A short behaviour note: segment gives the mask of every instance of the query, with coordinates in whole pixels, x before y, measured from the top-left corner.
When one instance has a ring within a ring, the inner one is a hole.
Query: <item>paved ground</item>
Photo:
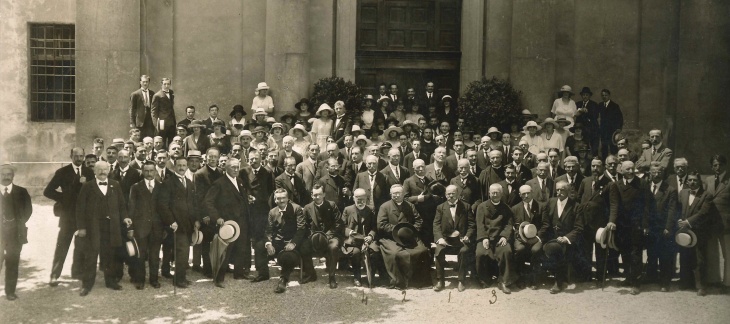
[[[284,295],[275,295],[273,291],[276,281],[256,283],[228,280],[226,289],[216,289],[209,280],[194,272],[189,278],[195,282],[190,288],[173,293],[171,282],[165,279],[160,289],[146,288],[142,291],[136,291],[125,276],[122,292],[104,288],[101,273],[97,277],[97,284],[88,297],[78,297],[80,282],[64,277],[60,287],[50,288],[47,283],[56,234],[56,221],[49,206],[34,205],[34,213],[29,223],[29,241],[22,253],[21,276],[18,292],[19,299],[13,302],[0,298],[0,323],[30,322],[35,323],[60,322],[133,323],[179,323],[226,322],[285,323],[346,322],[473,323],[503,321],[525,322],[606,323],[624,322],[639,323],[729,323],[730,317],[730,295],[721,295],[713,289],[707,297],[697,297],[693,292],[683,291],[660,293],[657,286],[647,286],[639,296],[630,296],[626,288],[620,288],[614,283],[604,291],[592,289],[586,284],[572,285],[562,294],[550,296],[547,285],[538,291],[524,290],[505,295],[496,289],[496,302],[490,305],[493,291],[471,288],[459,294],[452,281],[444,291],[437,293],[429,289],[409,290],[404,297],[400,291],[378,288],[372,289],[356,288],[351,285],[351,277],[339,276],[340,289],[329,290],[323,268],[318,269],[321,281],[300,286],[294,282]],[[70,254],[63,274],[70,274]],[[0,285],[4,286],[4,276],[0,276]]]

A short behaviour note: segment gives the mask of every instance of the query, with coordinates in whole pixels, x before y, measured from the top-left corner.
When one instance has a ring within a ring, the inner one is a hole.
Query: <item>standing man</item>
[[[294,167],[303,161],[302,155],[292,150],[295,139],[293,137],[286,135],[282,140],[283,146],[283,150],[278,151],[278,166],[285,166],[285,158],[292,157],[294,158],[296,163]]]
[[[580,93],[581,101],[576,102],[577,112],[575,116],[575,124],[580,123],[585,125],[584,136],[586,136],[590,144],[591,150],[593,156],[598,156],[600,135],[599,130],[598,118],[604,107],[600,105],[591,99],[592,95],[593,95],[589,87],[583,87]]]
[[[320,178],[320,172],[318,168],[318,161],[317,161],[320,151],[319,145],[315,144],[310,144],[308,148],[308,157],[303,161],[297,165],[296,169],[296,173],[300,174],[304,182],[306,191],[310,193],[315,181]]]
[[[645,282],[659,282],[662,292],[668,292],[671,280],[675,272],[676,254],[676,243],[674,242],[675,226],[678,219],[678,195],[676,190],[667,184],[664,169],[659,162],[653,161],[650,166],[649,175],[650,200],[652,204],[650,211],[649,230],[647,252],[647,261]]]
[[[10,163],[0,164],[0,217],[2,221],[0,224],[0,245],[2,248],[0,257],[5,261],[5,294],[7,300],[12,301],[18,298],[15,293],[19,270],[20,255],[23,244],[27,243],[27,227],[25,226],[32,213],[32,208],[31,199],[26,189],[13,183],[16,170]],[[0,262],[0,271],[2,266]]]
[[[223,283],[227,269],[226,265],[234,262],[234,279],[238,280],[245,279],[251,279],[248,268],[243,267],[246,261],[251,259],[251,252],[249,234],[249,221],[250,217],[249,208],[249,196],[247,185],[239,175],[240,169],[240,160],[230,157],[225,166],[225,175],[214,182],[209,189],[205,197],[205,209],[211,221],[220,226],[226,221],[235,221],[239,226],[241,233],[238,239],[227,248],[223,265],[214,276],[215,287],[224,288]],[[258,157],[258,153],[254,152],[253,156]]]
[[[250,167],[239,172],[247,172],[247,177],[250,181],[250,195],[254,197],[254,202],[250,205],[249,222],[249,235],[255,246],[261,242],[265,243],[266,237],[266,228],[268,224],[268,219],[267,214],[270,209],[269,200],[275,190],[274,179],[273,175],[261,164],[261,157],[257,152],[251,151],[249,154],[249,161]],[[257,276],[251,280],[254,282],[268,280],[268,271],[261,269],[268,266],[268,256],[264,253],[255,253],[255,262]],[[245,245],[250,249],[250,243]]]
[[[344,102],[339,101],[335,103],[334,108],[336,116],[334,117],[334,121],[332,131],[332,137],[336,143],[338,143],[343,146],[347,146],[343,143],[346,135],[349,135],[352,128],[352,126],[350,118],[347,114],[347,110],[345,106]]]
[[[184,176],[188,168],[186,159],[179,156],[175,162],[175,174],[168,177],[162,185],[157,204],[157,209],[164,224],[168,226],[172,229],[174,237],[174,244],[173,246],[175,267],[174,284],[179,288],[186,288],[192,283],[186,279],[190,246],[189,240],[194,229],[199,229],[199,224],[197,217],[197,210],[198,206],[195,200],[195,195],[192,182]]]
[[[712,214],[716,212],[713,202],[711,194],[702,188],[701,178],[698,172],[688,172],[687,183],[688,188],[684,189],[679,195],[679,200],[682,207],[682,212],[681,219],[677,222],[678,230],[691,229],[696,235],[697,244],[693,247],[680,248],[680,289],[689,289],[693,286],[696,288],[698,296],[705,296],[706,292],[705,288],[707,272],[707,253],[709,241],[709,237],[712,230]]]
[[[730,176],[727,171],[727,158],[723,155],[718,154],[711,157],[710,162],[714,174],[705,178],[704,185],[712,199],[713,204],[716,208],[717,214],[712,217],[710,230],[708,239],[707,258],[707,267],[708,271],[706,279],[708,283],[719,283],[722,278],[722,283],[726,290],[730,284],[730,252]],[[724,260],[724,276],[721,277],[719,261],[721,252]],[[718,245],[722,248],[718,251]]]
[[[367,171],[357,174],[354,184],[354,189],[360,188],[364,189],[368,192],[369,196],[368,206],[374,210],[379,210],[380,206],[388,200],[388,188],[387,181],[384,175],[377,171],[379,157],[371,155],[366,158],[366,163]]]
[[[410,175],[406,169],[400,165],[400,161],[401,157],[400,152],[397,148],[391,148],[388,153],[389,161],[387,166],[380,171],[386,178],[387,183],[388,187],[397,184],[402,184]]]
[[[482,194],[482,201],[485,201],[489,199],[489,188],[492,184],[496,184],[500,182],[505,179],[505,169],[502,164],[502,152],[498,150],[493,150],[488,153],[490,161],[490,165],[483,170],[479,176],[479,182]]]
[[[210,250],[210,244],[215,233],[215,222],[211,222],[210,217],[205,208],[201,208],[201,225],[200,229],[203,234],[203,242],[193,247],[193,271],[202,270],[203,275],[210,278],[213,278],[209,254]],[[201,199],[196,202],[201,206],[204,206],[204,200],[208,190],[214,182],[223,176],[223,171],[218,168],[220,156],[219,148],[213,147],[207,150],[206,155],[206,165],[196,171],[194,176],[197,196]],[[198,269],[200,266],[201,257],[202,259],[202,269]],[[200,247],[198,252],[197,246]]]
[[[337,288],[337,283],[335,277],[335,273],[340,255],[340,244],[344,226],[342,220],[340,212],[334,202],[325,200],[323,188],[321,184],[315,184],[312,189],[312,202],[305,206],[302,214],[297,221],[297,230],[306,233],[307,238],[315,232],[321,232],[325,234],[327,239],[328,245],[324,251],[313,251],[316,253],[324,256],[326,260],[326,270],[329,276],[329,286],[331,290]]]
[[[575,198],[580,185],[584,179],[584,175],[580,171],[580,169],[577,158],[574,156],[569,156],[564,159],[564,164],[566,173],[555,178],[555,182],[564,181],[570,186],[570,194],[572,198]]]
[[[413,167],[413,162],[418,159],[425,160],[429,158],[426,153],[421,150],[421,140],[415,138],[411,143],[412,152],[407,153],[404,157],[404,161],[402,165],[408,170],[409,174],[414,174]]]
[[[497,183],[503,187],[503,193],[502,202],[506,203],[510,208],[521,201],[520,193],[519,192],[519,188],[522,184],[517,181],[516,176],[515,166],[512,164],[508,164],[505,168],[505,179]]]
[[[446,199],[443,197],[439,197],[433,194],[429,186],[431,179],[427,178],[425,162],[419,159],[414,161],[414,174],[403,183],[403,195],[406,200],[415,206],[416,210],[424,220],[423,229],[419,233],[421,239],[424,243],[430,245],[433,240],[433,224],[437,206]]]
[[[434,82],[430,81],[426,83],[425,88],[425,93],[423,97],[421,99],[421,106],[424,107],[430,107],[428,106],[433,105],[437,104],[440,99],[438,95],[436,95]]]
[[[649,140],[652,147],[646,150],[643,150],[637,162],[637,169],[643,173],[647,173],[652,162],[659,162],[661,166],[665,169],[669,168],[670,164],[672,161],[672,150],[663,145],[662,140],[662,131],[658,129],[652,129],[649,133]]]
[[[342,248],[343,254],[348,255],[351,262],[354,276],[354,284],[357,288],[361,286],[361,278],[362,258],[361,253],[369,253],[372,258],[371,265],[378,268],[381,280],[386,276],[387,272],[384,267],[380,248],[376,242],[377,228],[377,220],[374,212],[367,205],[368,193],[363,189],[356,189],[354,192],[354,204],[347,207],[343,210],[342,217],[345,228],[344,230],[346,238]],[[359,242],[354,239],[354,234],[358,234],[363,235],[363,244],[358,244]],[[363,251],[364,247],[368,251]]]
[[[532,198],[536,200],[541,203],[545,203],[553,196],[554,184],[553,179],[548,177],[548,172],[549,164],[546,162],[539,162],[535,170],[536,177],[526,182],[526,185],[529,185],[532,189]]]
[[[171,81],[168,77],[161,79],[162,89],[153,95],[151,106],[151,117],[158,135],[162,137],[165,146],[169,144],[175,135],[176,129],[176,121],[174,109],[174,92],[170,89]]]
[[[640,279],[642,271],[643,260],[642,260],[644,236],[648,233],[648,210],[650,205],[649,192],[634,174],[634,163],[630,161],[623,161],[621,167],[623,178],[610,187],[610,208],[609,221],[605,230],[616,230],[616,242],[627,274],[626,281],[631,288],[630,294],[635,295],[640,293]]]
[[[594,278],[592,274],[592,262],[595,248],[595,266],[596,270],[595,280],[602,281],[605,270],[606,256],[607,250],[595,241],[595,235],[598,229],[604,226],[608,221],[609,191],[610,179],[605,175],[603,163],[599,157],[595,156],[591,162],[591,176],[584,178],[579,187],[577,197],[583,212],[583,248],[581,260],[585,261],[578,270],[586,281],[590,281]]]
[[[140,78],[140,88],[130,94],[130,106],[129,110],[130,118],[130,128],[137,128],[141,131],[140,135],[142,138],[150,136],[155,136],[155,125],[152,119],[151,112],[151,104],[154,91],[149,89],[150,77],[146,75],[142,75]]]
[[[129,216],[135,225],[134,236],[137,241],[139,250],[139,254],[138,258],[131,258],[132,262],[130,266],[136,269],[130,273],[133,275],[132,281],[136,288],[140,290],[144,288],[145,276],[145,261],[149,262],[149,282],[152,287],[156,288],[160,287],[159,279],[160,253],[163,232],[161,219],[157,211],[157,202],[161,185],[162,183],[155,179],[155,163],[147,160],[142,167],[143,180],[132,185],[129,198]]]
[[[85,254],[82,284],[80,296],[86,296],[93,287],[96,277],[97,258],[99,258],[103,270],[106,287],[115,290],[121,290],[122,286],[118,284],[118,275],[121,271],[122,261],[121,256],[122,236],[125,232],[130,239],[134,233],[126,231],[132,226],[132,221],[127,215],[127,207],[119,183],[108,178],[110,171],[109,164],[104,161],[99,161],[94,166],[95,177],[84,183],[78,196],[76,212],[76,224],[78,231],[78,237],[84,240],[88,248]]]
[[[465,291],[464,281],[465,283],[470,258],[473,251],[475,235],[475,220],[474,215],[471,211],[471,206],[460,200],[457,194],[457,187],[454,185],[450,185],[445,189],[447,201],[437,207],[433,225],[433,233],[436,244],[435,253],[437,278],[438,282],[434,288],[435,292],[444,289],[444,266],[446,262],[445,258],[446,254],[457,254],[458,266],[458,291]],[[447,241],[446,238],[452,238],[454,241]]]
[[[188,135],[192,134],[192,132],[189,127],[193,120],[195,120],[194,116],[195,116],[196,109],[194,106],[190,105],[191,106],[187,106],[185,110],[186,114],[186,118],[179,122],[178,121],[178,125],[186,126],[184,127],[189,130]],[[203,134],[207,134],[204,131]]]
[[[677,190],[678,193],[682,191],[685,187],[688,167],[688,163],[687,159],[683,157],[679,157],[674,159],[673,166],[675,173],[668,176],[667,179],[668,184]],[[713,181],[714,184],[714,178]]]
[[[289,199],[296,204],[306,205],[311,199],[306,190],[304,181],[302,179],[295,171],[297,165],[296,162],[295,157],[288,157],[284,159],[284,172],[275,179],[275,185],[277,189],[281,188],[286,190],[289,194]]]
[[[330,158],[323,162],[327,164],[324,168],[326,171],[325,175],[321,177],[318,181],[323,187],[325,199],[333,202],[337,205],[338,209],[342,210],[352,202],[350,186],[352,185],[346,181],[338,172],[340,167],[336,158]]]
[[[110,172],[109,178],[120,183],[121,188],[124,199],[126,205],[132,185],[140,181],[143,177],[140,171],[130,166],[130,152],[126,150],[120,150],[117,157],[118,167]]]
[[[597,120],[599,125],[599,129],[601,144],[601,156],[606,157],[611,154],[616,154],[618,149],[616,145],[614,145],[612,137],[615,131],[623,129],[624,118],[619,105],[611,100],[611,92],[607,89],[603,89],[601,92],[602,101]]]
[[[203,124],[205,127],[207,134],[213,134],[213,127],[214,123],[218,122],[219,124],[222,120],[221,121],[218,117],[219,111],[219,107],[215,104],[209,106],[209,117],[204,120],[203,119]]]
[[[83,166],[85,149],[76,147],[71,150],[70,156],[72,163],[57,170],[43,192],[44,196],[54,201],[54,215],[59,218],[59,231],[56,243],[50,278],[50,285],[53,287],[57,286],[70,245],[76,230],[76,208],[77,198],[84,183],[94,179],[94,170]],[[82,264],[83,249],[76,246],[73,253],[72,278],[82,279],[84,263]]]
[[[445,162],[446,156],[446,148],[442,147],[437,147],[433,154],[433,163],[426,166],[425,172],[426,172],[425,176],[432,180],[442,180],[448,183],[456,175],[455,170],[451,169],[447,166]]]
[[[465,159],[458,160],[458,168],[457,170],[459,175],[451,179],[450,184],[457,188],[457,197],[468,204],[471,210],[476,210],[477,205],[475,205],[481,198],[481,193],[478,180],[470,171],[470,167],[469,160]]]

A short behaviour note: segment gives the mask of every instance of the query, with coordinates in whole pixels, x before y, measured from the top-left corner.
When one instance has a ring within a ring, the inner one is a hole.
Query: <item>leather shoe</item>
[[[224,284],[222,283],[224,282],[217,281],[214,283],[215,287],[221,288],[225,288]]]
[[[444,285],[445,286],[443,282],[439,281],[433,288],[434,291],[438,292],[444,289]]]
[[[256,276],[256,277],[251,280],[251,281],[255,283],[256,282],[268,281],[271,278],[262,276]]]
[[[697,296],[704,297],[702,296],[706,296],[706,292],[705,289],[701,288],[702,289],[698,289],[697,294]]]
[[[83,297],[88,295],[90,291],[91,290],[87,288],[83,288],[80,293],[79,295]]]
[[[330,289],[334,289],[338,287],[338,285],[334,276],[331,276],[329,279],[329,285]]]
[[[459,292],[463,292],[466,289],[464,284],[462,283],[464,282],[459,282],[458,285],[457,289]]]
[[[14,294],[10,294],[6,295],[6,299],[10,301],[13,301],[17,299],[18,298],[16,294],[12,293]]]
[[[137,290],[143,290],[144,288],[144,283],[135,283],[134,285]]]
[[[183,289],[188,288],[188,284],[186,282],[183,282],[175,284],[176,287],[179,288]]]
[[[59,283],[58,278],[51,278],[49,284],[51,287],[55,287],[58,286]]]
[[[388,289],[395,289],[396,287],[396,281],[392,279],[388,282],[390,283],[385,287]]]
[[[106,287],[113,290],[122,290],[122,286],[116,283],[111,283],[113,284],[107,284]]]
[[[499,283],[498,288],[505,294],[510,294],[511,292],[511,290],[503,283]]]
[[[306,276],[305,278],[304,276],[300,283],[301,284],[305,284],[311,282],[315,282],[316,280],[316,276]]]
[[[637,295],[641,292],[640,291],[638,287],[632,287],[630,291],[630,294],[633,295]]]
[[[151,282],[150,284],[152,287],[157,289],[161,287],[159,286],[161,286],[159,282]]]
[[[245,274],[235,275],[233,276],[234,280],[251,280],[253,278],[250,274],[244,273]]]
[[[552,294],[556,294],[560,292],[562,289],[560,285],[556,283],[555,283],[551,289],[550,288],[550,293]]]
[[[174,277],[168,272],[167,273],[163,272],[162,275],[165,278],[167,278],[170,279]]]
[[[212,279],[213,277],[212,271],[207,271],[203,273],[203,276],[207,278]]]
[[[359,279],[354,279],[353,283],[355,287],[361,287],[362,285]]]
[[[479,283],[481,288],[484,289],[489,288],[490,286],[487,282],[480,280]]]
[[[286,281],[283,279],[279,279],[279,281],[274,291],[276,293],[282,293],[286,291]]]

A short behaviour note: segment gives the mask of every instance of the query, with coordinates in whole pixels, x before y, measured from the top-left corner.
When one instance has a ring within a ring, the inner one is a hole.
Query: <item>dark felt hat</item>
[[[399,245],[406,248],[414,248],[417,244],[418,231],[412,224],[403,222],[395,225],[392,231],[392,235],[395,242]]]
[[[231,117],[233,117],[235,114],[240,112],[244,116],[248,115],[247,114],[244,110],[243,106],[239,104],[238,104],[234,106],[233,109],[229,115]]]

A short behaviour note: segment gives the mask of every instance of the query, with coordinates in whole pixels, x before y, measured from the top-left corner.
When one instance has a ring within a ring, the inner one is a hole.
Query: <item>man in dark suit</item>
[[[445,164],[446,154],[446,149],[443,147],[437,147],[433,154],[433,163],[426,166],[425,173],[426,177],[432,180],[442,180],[449,183],[452,178],[457,175],[455,169],[451,169]]]
[[[302,163],[303,159],[302,155],[292,150],[293,145],[295,140],[292,136],[285,136],[282,141],[283,145],[283,150],[278,150],[278,165],[283,167],[285,164],[285,158],[290,157],[294,157],[296,164]]]
[[[668,292],[671,280],[675,272],[676,250],[674,239],[675,225],[678,219],[678,195],[676,190],[667,184],[663,165],[654,161],[649,168],[649,181],[648,185],[651,193],[650,198],[651,203],[649,225],[649,234],[647,238],[647,262],[645,278],[645,282],[659,281],[662,292]]]
[[[143,289],[145,278],[145,261],[149,261],[149,282],[152,287],[156,288],[160,287],[158,274],[160,263],[160,252],[162,240],[163,227],[160,216],[157,212],[157,201],[162,183],[156,180],[155,164],[150,161],[146,161],[142,167],[143,180],[138,182],[131,187],[128,205],[129,207],[129,215],[134,225],[134,236],[137,242],[139,250],[139,256],[136,258],[131,258],[132,262],[130,266],[136,269],[130,272],[133,276],[132,281],[137,289]]]
[[[222,120],[218,118],[219,111],[219,107],[215,104],[209,106],[209,117],[202,121],[202,122],[205,127],[205,131],[207,134],[211,134],[215,131],[213,131],[213,127],[214,123],[219,122],[223,121]]]
[[[251,216],[249,210],[249,192],[248,185],[240,175],[240,160],[230,157],[225,166],[225,175],[221,177],[212,184],[205,197],[205,209],[211,220],[220,226],[226,221],[235,221],[239,226],[241,233],[237,240],[228,246],[223,267],[213,274],[216,287],[223,288],[223,283],[227,269],[226,265],[234,262],[234,279],[250,279],[249,268],[245,268],[246,260],[252,259],[250,254],[249,223]],[[257,153],[250,155],[258,157]]]
[[[92,169],[83,166],[84,158],[84,150],[78,146],[71,150],[70,156],[72,163],[57,170],[44,190],[43,195],[54,201],[54,215],[59,217],[59,231],[56,243],[49,284],[53,287],[57,286],[70,245],[76,230],[76,208],[77,198],[83,184],[88,181],[93,180],[94,176]],[[83,251],[79,246],[75,246],[73,254],[72,273],[73,278],[81,279],[84,265],[82,261]]]
[[[458,199],[468,204],[472,211],[476,211],[477,203],[481,201],[481,192],[477,178],[471,173],[469,161],[465,159],[461,159],[458,163],[458,170],[459,176],[455,177],[451,179],[450,185],[454,185],[457,189],[457,195]]]
[[[641,155],[636,163],[638,170],[645,173],[648,172],[651,162],[659,162],[664,169],[669,169],[673,154],[672,150],[663,145],[662,140],[663,136],[661,130],[657,129],[652,129],[649,133],[649,139],[651,146],[650,148],[642,151]]]
[[[576,195],[583,180],[584,176],[580,171],[580,169],[577,158],[574,156],[570,156],[565,158],[564,163],[566,173],[555,178],[555,183],[561,181],[565,181],[570,187],[570,197],[576,199]]]
[[[404,167],[400,165],[400,161],[401,157],[400,152],[397,148],[391,148],[388,153],[389,159],[388,165],[380,171],[386,178],[388,188],[395,184],[402,184],[410,175],[409,171]]]
[[[289,194],[290,200],[295,203],[305,205],[310,202],[311,198],[306,189],[305,184],[301,177],[295,172],[296,165],[296,161],[294,157],[288,157],[284,159],[284,172],[279,177],[275,178],[275,184],[276,188],[284,188]]]
[[[543,249],[545,253],[547,267],[554,273],[555,279],[555,284],[550,290],[550,294],[555,294],[561,291],[567,280],[568,265],[571,260],[575,260],[575,256],[579,253],[582,235],[583,225],[583,218],[579,216],[576,210],[576,201],[570,197],[570,185],[566,182],[562,180],[556,183],[556,197],[550,199],[543,212],[542,218],[543,224],[538,233],[538,237],[543,244]]]
[[[341,154],[341,151],[335,143],[329,143],[326,148],[326,154],[320,154],[318,163],[317,168],[321,176],[324,176],[328,171],[328,160],[332,158],[337,161],[338,167],[337,173],[344,178],[347,172],[350,167],[350,162],[345,156]]]
[[[717,212],[712,218],[711,229],[708,239],[707,260],[707,274],[706,279],[708,283],[715,284],[719,284],[722,277],[722,284],[727,291],[730,285],[730,176],[727,171],[727,158],[723,155],[717,154],[710,157],[711,167],[714,174],[705,178],[704,182],[704,186],[709,194],[711,195],[713,204]],[[724,275],[720,273],[720,260],[721,254],[724,261]]]
[[[469,167],[470,175],[471,173],[474,177],[478,177],[481,173],[482,170],[478,163],[478,154],[476,150],[472,149],[467,149],[466,152],[466,157],[469,163]]]
[[[355,179],[359,173],[367,171],[367,166],[363,158],[362,150],[358,147],[352,147],[351,152],[350,161],[348,169],[345,170],[344,178],[346,182],[351,184],[350,188],[354,190],[354,183]]]
[[[640,283],[639,279],[641,275],[643,262],[642,257],[644,237],[648,232],[648,212],[650,205],[649,197],[650,193],[648,190],[634,174],[634,163],[630,161],[623,161],[621,167],[623,178],[610,187],[610,208],[609,221],[605,230],[616,230],[616,242],[627,273],[626,282],[631,288],[631,294],[636,295],[640,293]]]
[[[84,243],[87,248],[85,252],[82,286],[80,296],[86,296],[94,286],[96,276],[97,256],[103,269],[106,287],[115,290],[123,289],[118,283],[118,270],[122,265],[121,254],[122,238],[124,233],[128,237],[132,237],[133,232],[127,232],[133,222],[127,215],[127,207],[119,183],[107,178],[110,171],[108,162],[99,161],[94,166],[95,177],[84,183],[78,196],[76,208],[76,224],[78,231],[78,236]]]
[[[344,148],[344,136],[349,135],[352,128],[352,121],[350,117],[347,113],[347,110],[344,104],[339,101],[335,103],[334,108],[336,116],[334,116],[333,126],[332,131],[332,137],[336,143],[341,144]]]
[[[505,179],[505,169],[502,163],[502,152],[498,150],[491,150],[488,155],[490,159],[490,165],[485,168],[481,173],[478,178],[482,195],[481,200],[485,201],[489,199],[489,187],[493,184],[499,183]]]
[[[433,194],[429,185],[433,179],[426,175],[426,166],[424,161],[419,159],[413,162],[414,175],[404,181],[403,188],[403,196],[409,203],[413,204],[421,217],[424,221],[423,230],[419,232],[419,236],[424,243],[430,245],[433,241],[433,231],[432,226],[436,211],[436,207],[444,201],[446,197],[440,197]]]
[[[267,154],[266,162],[264,163],[264,167],[267,169],[274,179],[280,175],[284,172],[283,168],[278,165],[278,151],[274,150],[270,150]]]
[[[548,175],[551,179],[556,180],[560,176],[566,173],[565,169],[560,165],[560,154],[556,149],[551,149],[548,153],[548,167],[547,171]]]
[[[600,157],[595,157],[591,162],[591,176],[584,178],[579,187],[576,199],[579,199],[580,203],[578,209],[582,210],[583,220],[583,235],[582,254],[579,256],[581,261],[577,270],[584,280],[590,281],[594,278],[601,281],[605,272],[606,256],[607,250],[602,247],[599,243],[595,242],[595,235],[598,229],[605,226],[608,221],[609,191],[610,180],[605,174],[604,168]],[[592,264],[595,246],[595,268],[597,269],[595,278],[592,273],[593,264]]]
[[[403,159],[404,161],[402,165],[407,169],[410,174],[413,174],[413,162],[418,159],[426,161],[428,157],[425,152],[421,151],[421,140],[416,139],[411,142],[412,151],[405,155]]]
[[[430,128],[426,128],[422,130],[423,134],[421,141],[421,149],[426,155],[429,159],[424,159],[424,161],[430,161],[430,157],[435,151],[437,145],[434,139],[434,130]]]
[[[161,90],[154,94],[151,105],[151,117],[158,135],[163,137],[163,143],[167,146],[175,135],[176,129],[176,121],[174,109],[174,92],[170,89],[171,81],[169,78],[163,78],[161,82],[162,86]]]
[[[476,227],[477,231],[476,244],[476,271],[479,277],[482,288],[486,288],[493,275],[490,270],[492,262],[496,262],[499,270],[498,277],[498,288],[506,294],[512,293],[509,287],[517,277],[513,264],[512,248],[508,240],[513,236],[513,217],[511,208],[501,201],[503,194],[501,185],[494,183],[488,187],[488,199],[479,205],[476,212]]]
[[[137,128],[141,131],[140,134],[141,138],[155,136],[155,127],[151,115],[151,104],[154,91],[148,88],[149,87],[150,77],[146,75],[142,75],[140,78],[140,84],[141,88],[131,93],[130,98],[130,105],[129,109],[130,121],[130,128]]]
[[[16,171],[15,167],[8,163],[0,165],[0,218],[2,221],[0,224],[0,238],[1,256],[5,262],[5,293],[6,299],[12,301],[19,297],[15,294],[19,271],[20,256],[23,244],[27,243],[27,227],[25,226],[32,213],[32,208],[31,199],[26,189],[13,183],[14,178]],[[2,270],[2,262],[0,262],[0,270]]]
[[[261,165],[261,159],[259,154],[255,152],[249,152],[249,161],[250,167],[240,171],[248,173],[246,178],[250,179],[250,186],[251,190],[250,195],[254,196],[254,201],[249,208],[249,236],[254,243],[254,245],[266,240],[266,228],[268,224],[268,219],[267,214],[271,207],[269,203],[275,189],[274,178],[270,172]],[[257,276],[252,279],[253,282],[268,280],[267,271],[258,268],[261,267],[268,267],[268,258],[265,253],[261,254],[255,254],[255,263],[257,272]],[[250,241],[244,248],[250,248]]]
[[[360,287],[361,272],[362,264],[362,253],[368,253],[371,261],[371,266],[379,271],[381,280],[388,276],[385,268],[380,250],[376,240],[377,236],[377,220],[374,212],[367,205],[368,193],[363,189],[359,188],[354,191],[354,204],[346,207],[343,211],[342,217],[346,239],[343,243],[342,249],[343,255],[349,256],[353,271],[354,279],[354,286]],[[359,234],[364,236],[363,244],[361,244],[353,238],[353,234]],[[362,249],[367,245],[367,252]]]
[[[332,289],[337,288],[337,283],[335,277],[335,273],[340,255],[340,243],[342,239],[343,224],[340,212],[335,203],[331,201],[325,200],[324,191],[322,185],[317,183],[312,187],[312,202],[304,206],[303,212],[297,221],[297,230],[306,233],[304,237],[308,237],[316,232],[322,232],[327,236],[328,245],[324,250],[314,251],[315,255],[324,256],[326,260],[326,270],[329,276],[329,287]]]
[[[334,202],[338,209],[343,210],[346,206],[350,204],[352,200],[351,196],[352,194],[350,190],[351,185],[339,174],[340,168],[338,161],[334,158],[330,158],[324,162],[326,163],[322,170],[326,170],[325,174],[316,182],[323,186],[324,194],[326,200]]]
[[[200,228],[199,217],[199,206],[196,201],[192,182],[185,177],[188,162],[185,158],[179,157],[175,162],[175,175],[167,177],[161,188],[157,205],[158,212],[164,224],[172,229],[175,243],[173,247],[174,251],[175,272],[174,283],[178,288],[186,288],[192,283],[186,279],[186,270],[188,267],[188,263],[190,244],[190,238],[193,230]]]
[[[549,167],[547,162],[540,162],[534,171],[536,176],[532,179],[526,182],[527,185],[531,186],[532,190],[532,198],[536,200],[541,203],[546,203],[549,199],[553,197],[554,189],[554,183],[553,179],[549,178],[547,171]]]
[[[194,181],[196,189],[196,196],[199,198],[197,202],[200,206],[204,206],[204,200],[208,190],[214,182],[223,176],[223,172],[219,167],[220,151],[216,147],[207,149],[206,156],[206,165],[195,172]],[[193,271],[202,271],[205,276],[211,278],[213,277],[209,255],[210,249],[210,244],[215,233],[215,223],[211,221],[210,217],[206,212],[205,208],[201,208],[202,215],[200,231],[203,233],[203,241],[198,245],[193,246]],[[202,270],[200,267],[200,261],[202,258]]]
[[[382,173],[378,172],[378,156],[371,155],[366,158],[366,163],[367,171],[357,174],[353,187],[354,189],[361,188],[366,190],[369,194],[370,198],[368,204],[369,207],[374,210],[378,210],[381,205],[388,200],[389,185],[387,185],[387,181],[385,177]]]
[[[457,192],[457,186],[450,185],[445,189],[447,201],[437,207],[433,225],[433,236],[436,244],[435,253],[437,278],[438,282],[434,288],[435,292],[444,289],[444,266],[446,262],[445,258],[446,254],[457,254],[458,266],[458,291],[465,291],[464,281],[465,282],[470,259],[474,252],[474,241],[476,236],[474,215],[471,210],[471,206],[464,201],[460,201]],[[446,241],[447,237],[453,239],[453,241]]]
[[[717,212],[712,196],[710,193],[702,188],[702,182],[699,173],[690,171],[688,174],[687,181],[688,188],[679,193],[679,198],[682,208],[681,219],[677,222],[678,230],[690,229],[695,233],[697,240],[695,247],[684,247],[680,248],[680,289],[690,289],[693,285],[697,290],[698,296],[705,296],[706,292],[705,288],[707,271],[707,253],[709,237],[713,223],[713,213]]]
[[[424,95],[420,96],[419,102],[422,108],[427,109],[430,105],[435,105],[439,102],[441,98],[435,91],[435,87],[433,81],[428,81],[425,86],[425,91]]]
[[[600,139],[598,119],[604,107],[600,105],[591,99],[592,93],[589,87],[583,87],[580,93],[581,101],[576,102],[577,112],[575,116],[575,124],[580,123],[584,125],[584,129],[583,134],[589,141],[593,157],[598,155],[599,141]]]
[[[521,223],[527,222],[533,225],[538,229],[542,227],[542,219],[543,205],[534,200],[531,192],[532,188],[528,185],[522,185],[519,189],[519,193],[522,201],[516,204],[511,208],[513,215],[513,222],[516,234],[513,244],[514,248],[514,256],[517,268],[517,272],[520,276],[521,283],[528,285],[532,290],[537,290],[537,279],[540,275],[542,258],[543,255],[542,250],[543,243],[539,240],[525,240],[519,233]],[[529,261],[530,265],[529,270],[524,263]]]
[[[120,150],[117,157],[118,164],[118,168],[113,170],[108,177],[120,183],[123,195],[125,199],[125,203],[127,203],[132,184],[135,184],[143,179],[141,172],[137,169],[132,168],[130,165],[130,153],[126,150]]]
[[[529,167],[524,164],[524,159],[523,159],[525,151],[519,147],[513,147],[511,154],[511,164],[515,166],[516,178],[519,184],[524,184],[528,181],[533,178],[533,174]]]
[[[688,163],[687,159],[683,157],[679,157],[674,159],[673,164],[674,174],[670,174],[667,178],[667,183],[672,187],[676,189],[678,193],[682,191],[685,187],[688,168]]]
[[[458,161],[466,157],[465,150],[464,152],[465,147],[462,140],[458,140],[454,142],[453,148],[454,149],[452,154],[445,158],[445,163],[448,168],[452,170],[456,170],[457,168]]]
[[[476,146],[478,147],[477,154],[477,165],[483,170],[487,168],[490,164],[490,158],[488,154],[489,150],[489,143],[491,139],[489,136],[483,136],[480,141],[480,144]]]
[[[618,149],[616,145],[614,145],[612,137],[615,131],[623,129],[623,115],[619,105],[611,100],[611,92],[607,89],[602,89],[601,94],[603,102],[598,105],[602,106],[599,112],[598,120],[601,145],[600,154],[605,157],[611,154],[616,154]]]
[[[502,186],[503,190],[503,194],[502,201],[510,207],[514,206],[514,205],[519,203],[521,200],[519,192],[519,188],[522,184],[517,181],[516,176],[516,169],[513,164],[509,164],[504,167],[505,171],[505,179],[497,183]]]

